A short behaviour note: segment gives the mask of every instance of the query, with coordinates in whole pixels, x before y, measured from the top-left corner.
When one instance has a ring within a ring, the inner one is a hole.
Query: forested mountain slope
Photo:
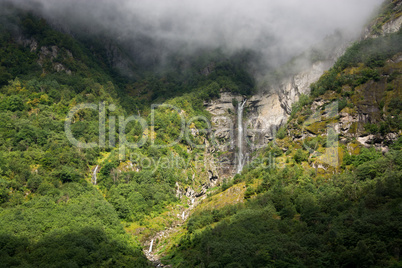
[[[279,129],[275,139],[263,149],[259,150],[254,161],[240,175],[236,175],[233,180],[223,184],[220,192],[204,200],[193,214],[165,261],[176,267],[279,267],[287,266],[304,267],[398,267],[402,264],[400,258],[402,203],[401,120],[400,107],[402,107],[401,62],[402,49],[401,30],[394,33],[377,31],[387,23],[395,21],[401,16],[401,2],[395,1],[383,5],[383,13],[370,25],[376,25],[376,35],[363,39],[349,47],[330,70],[311,86],[311,96],[301,95],[299,101],[294,104],[287,124]],[[273,156],[276,160],[274,166],[271,161]]]
[[[1,120],[0,127],[0,201],[1,205],[0,212],[1,237],[0,242],[1,267],[45,267],[88,266],[146,266],[147,262],[137,241],[125,233],[115,210],[87,180],[89,166],[94,164],[100,153],[99,149],[80,150],[69,142],[64,132],[64,121],[69,108],[83,100],[116,102],[118,95],[108,69],[88,53],[85,47],[70,37],[52,30],[44,21],[26,14],[12,15],[2,18],[0,41],[1,76],[0,105]],[[74,124],[73,131],[75,135],[81,135],[81,139],[92,141],[97,138],[97,114],[89,112],[80,114],[80,123]]]
[[[106,48],[100,46],[94,47],[97,38],[83,40],[55,30],[43,19],[2,2],[2,13],[0,28],[0,85],[0,111],[2,119],[0,125],[0,192],[1,266],[117,266],[139,267],[148,265],[139,244],[145,242],[149,235],[170,225],[176,219],[175,215],[167,216],[173,206],[179,205],[179,210],[187,206],[187,200],[178,200],[176,193],[178,182],[184,190],[187,185],[198,191],[209,178],[208,171],[202,166],[195,167],[196,153],[205,153],[200,149],[192,148],[184,140],[173,147],[159,150],[152,147],[150,143],[168,144],[176,139],[180,131],[181,114],[177,110],[162,107],[155,111],[155,127],[143,129],[138,122],[127,124],[125,131],[129,142],[138,142],[142,135],[155,135],[154,139],[149,139],[141,148],[133,149],[127,148],[122,159],[119,149],[121,140],[118,116],[126,118],[134,113],[143,116],[150,126],[152,120],[150,108],[151,103],[161,103],[171,98],[168,103],[186,110],[185,118],[202,115],[210,117],[202,105],[203,101],[218,96],[221,88],[247,94],[253,89],[253,79],[243,68],[251,56],[245,52],[230,58],[218,51],[202,53],[186,60],[191,67],[182,72],[181,59],[172,59],[172,69],[157,73],[138,71],[136,79],[123,77],[108,61]],[[105,129],[106,145],[92,148],[80,148],[72,144],[65,132],[65,125],[69,111],[81,103],[90,103],[96,105],[96,109],[82,109],[72,115],[71,122],[71,134],[81,143],[99,143],[102,133],[99,124],[103,117],[98,110],[105,106]],[[212,58],[214,62],[214,74],[207,77],[202,70]],[[160,158],[173,159],[167,169],[158,162]],[[206,123],[194,121],[190,128],[204,129]],[[205,135],[201,134],[191,141],[202,144]],[[154,161],[150,166],[136,158]],[[136,236],[127,235],[123,227]],[[117,125],[109,121],[117,118]],[[192,190],[192,197],[197,193]]]
[[[400,266],[402,205],[401,76],[401,30],[395,28],[401,16],[401,1],[386,1],[379,15],[367,27],[364,38],[352,45],[330,70],[311,86],[311,94],[297,96],[298,100],[289,110],[287,123],[265,139],[262,147],[248,152],[252,161],[241,173],[234,176],[238,151],[234,143],[227,143],[229,136],[213,127],[220,124],[214,117],[223,115],[234,122],[232,128],[237,134],[239,103],[245,103],[243,122],[253,117],[252,103],[261,89],[252,74],[259,55],[246,49],[232,54],[219,49],[200,49],[190,56],[178,53],[167,57],[164,68],[154,68],[133,59],[118,44],[103,36],[64,31],[35,14],[24,11],[5,1],[0,3],[0,233],[0,267],[147,267],[151,265],[144,253],[152,243],[155,256],[163,256],[162,262],[177,267],[225,267],[334,266],[367,267]],[[73,145],[71,137],[84,144],[94,143],[91,149]],[[76,110],[82,104],[93,105]],[[66,130],[71,122],[71,136]],[[272,72],[277,74],[287,67]]]

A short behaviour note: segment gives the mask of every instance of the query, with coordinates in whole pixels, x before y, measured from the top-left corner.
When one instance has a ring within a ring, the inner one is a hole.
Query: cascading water
[[[238,158],[237,173],[239,173],[242,171],[244,162],[243,161],[243,118],[242,120],[243,114],[243,109],[245,104],[247,100],[245,98],[243,101],[238,103],[238,109],[237,113],[238,123]]]
[[[149,250],[150,254],[152,252],[153,242],[154,241],[152,238]]]
[[[98,168],[100,167],[97,165],[94,170],[92,176],[92,182],[95,186],[97,183],[97,176],[96,178]]]

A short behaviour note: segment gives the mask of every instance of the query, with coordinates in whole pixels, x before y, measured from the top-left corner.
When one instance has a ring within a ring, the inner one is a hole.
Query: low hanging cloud
[[[69,32],[73,32],[78,30],[82,32],[101,33],[107,32],[111,37],[127,45],[137,43],[139,39],[152,41],[152,53],[145,53],[150,48],[133,45],[134,49],[143,49],[146,56],[155,53],[167,53],[181,50],[190,52],[200,48],[225,48],[229,53],[241,49],[248,49],[264,55],[264,61],[269,61],[274,65],[282,63],[320,41],[338,29],[345,30],[351,35],[358,36],[363,26],[381,3],[381,0],[275,0],[270,1],[266,0],[209,0],[199,1],[187,0],[71,0],[66,1],[54,0],[13,0],[16,5],[39,13],[55,25]]]

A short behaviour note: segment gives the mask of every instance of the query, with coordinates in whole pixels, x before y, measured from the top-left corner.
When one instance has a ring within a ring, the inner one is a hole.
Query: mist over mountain
[[[349,36],[357,36],[370,16],[380,4],[381,0],[327,1],[314,0],[304,1],[289,0],[283,1],[242,0],[238,1],[181,1],[177,0],[165,1],[132,1],[92,0],[86,1],[72,0],[68,1],[44,0],[33,0],[25,1],[19,0],[12,3],[25,9],[33,11],[46,19],[57,27],[74,34],[107,36],[124,47],[131,54],[141,55],[143,61],[163,62],[164,56],[173,53],[186,53],[190,54],[199,49],[211,49],[220,48],[229,53],[241,50],[249,50],[258,54],[263,66],[276,66],[285,62],[337,30],[345,31]]]

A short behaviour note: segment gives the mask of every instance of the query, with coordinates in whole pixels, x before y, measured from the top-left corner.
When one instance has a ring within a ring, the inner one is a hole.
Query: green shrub
[[[286,136],[286,126],[282,127],[280,127],[276,134],[276,138],[280,139],[281,140],[285,138]]]
[[[378,134],[379,132],[379,126],[377,124],[373,124],[367,123],[369,124],[365,124],[364,129],[365,127],[365,130],[372,134]]]
[[[59,179],[64,183],[71,182],[76,182],[80,181],[81,178],[82,180],[82,175],[75,169],[72,167],[68,166],[64,166],[59,170],[54,172],[54,176]]]
[[[20,96],[16,95],[12,95],[11,97],[10,95],[6,101],[6,108],[11,111],[13,112],[17,111],[21,111],[24,110],[25,107],[23,101]]]
[[[307,161],[308,157],[306,153],[302,149],[298,149],[293,157],[296,162],[296,163],[300,164],[303,161]]]

